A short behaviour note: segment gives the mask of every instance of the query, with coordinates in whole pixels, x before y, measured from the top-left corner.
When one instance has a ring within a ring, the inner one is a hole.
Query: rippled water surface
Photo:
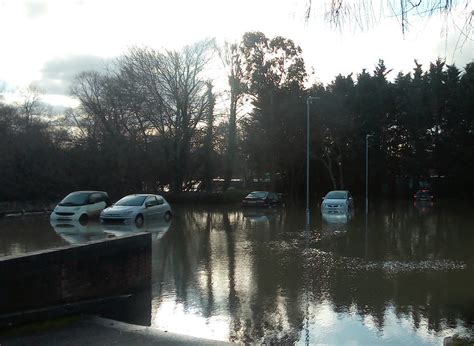
[[[269,342],[359,344],[387,343],[396,344],[442,344],[444,338],[455,334],[472,337],[474,321],[474,218],[470,206],[455,203],[416,205],[400,203],[375,205],[366,222],[364,213],[323,217],[315,209],[309,234],[304,231],[304,209],[243,210],[237,207],[219,207],[175,206],[172,223],[156,222],[145,225],[144,230],[152,232],[153,244],[152,308],[151,324],[159,329],[202,337],[245,343]],[[35,217],[0,221],[0,255],[8,255],[91,240],[118,236],[138,231],[135,227],[123,225],[104,226],[97,223],[64,225],[50,224],[47,219]]]

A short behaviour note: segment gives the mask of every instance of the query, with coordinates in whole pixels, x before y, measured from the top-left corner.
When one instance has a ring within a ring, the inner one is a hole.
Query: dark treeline
[[[169,189],[175,192],[197,189],[214,191],[213,178],[224,178],[223,188],[231,187],[231,178],[243,178],[249,188],[267,188],[285,192],[289,199],[297,200],[304,190],[305,178],[307,97],[315,97],[310,105],[311,167],[312,193],[321,195],[330,189],[347,188],[358,194],[363,194],[365,178],[365,138],[369,134],[370,191],[374,195],[404,196],[419,187],[420,182],[427,182],[441,195],[472,195],[474,184],[470,176],[474,166],[474,63],[469,63],[461,70],[438,59],[425,69],[415,61],[413,71],[396,75],[380,61],[372,72],[364,70],[356,75],[338,75],[330,85],[317,84],[307,87],[307,75],[301,49],[292,40],[281,37],[269,38],[258,32],[246,33],[240,43],[217,48],[213,41],[203,41],[176,51],[157,51],[150,48],[132,48],[105,71],[85,71],[78,75],[71,89],[71,94],[80,101],[80,106],[60,117],[48,116],[36,95],[27,97],[22,104],[10,105],[0,102],[0,200],[7,201],[57,198],[72,190],[85,189],[106,190],[115,198],[126,193]],[[207,73],[219,57],[226,71],[227,91],[219,94]]]

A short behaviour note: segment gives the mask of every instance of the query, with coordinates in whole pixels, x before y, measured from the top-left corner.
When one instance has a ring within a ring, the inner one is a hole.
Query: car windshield
[[[248,198],[266,198],[267,194],[267,192],[261,191],[253,191],[255,192],[251,192],[247,197]]]
[[[59,206],[81,206],[87,204],[90,193],[86,192],[75,192],[66,196],[59,204]]]
[[[346,199],[347,195],[348,194],[344,191],[330,191],[326,196],[327,199]]]
[[[416,195],[418,197],[426,197],[430,196],[430,193],[427,191],[418,191]]]
[[[126,196],[118,201],[118,202],[114,204],[117,206],[142,206],[146,198],[146,196]]]

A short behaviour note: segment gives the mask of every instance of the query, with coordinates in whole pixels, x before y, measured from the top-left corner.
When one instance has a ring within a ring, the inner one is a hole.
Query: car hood
[[[61,206],[57,205],[54,209],[54,211],[61,212],[72,212],[80,210],[80,209],[85,206]]]
[[[343,199],[331,199],[327,198],[325,199],[324,199],[323,203],[326,204],[346,204],[347,202],[347,200]]]

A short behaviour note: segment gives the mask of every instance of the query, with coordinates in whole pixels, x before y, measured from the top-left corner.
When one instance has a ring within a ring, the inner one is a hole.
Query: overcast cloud
[[[90,55],[76,55],[63,58],[56,58],[46,62],[41,72],[42,78],[33,83],[40,88],[45,94],[65,95],[69,95],[71,84],[77,75],[82,72],[92,70],[100,71],[105,69],[110,59],[106,59],[101,57]]]
[[[474,40],[467,40],[462,48],[456,44],[460,35],[455,26],[462,27],[466,24],[465,14],[474,9],[456,8],[446,17],[435,15],[431,17],[411,17],[410,30],[403,37],[399,20],[392,15],[382,16],[365,31],[357,30],[336,30],[323,20],[324,7],[329,1],[313,1],[315,13],[320,15],[305,22],[304,17],[307,0],[240,0],[237,4],[219,0],[204,0],[194,1],[178,0],[168,1],[144,0],[0,0],[0,30],[2,34],[2,53],[0,57],[0,76],[9,91],[19,90],[33,83],[44,90],[46,98],[60,104],[65,100],[74,76],[81,71],[104,68],[106,61],[124,53],[132,46],[146,46],[156,49],[178,49],[183,46],[209,37],[216,37],[218,42],[226,41],[237,42],[246,31],[261,31],[269,37],[280,35],[291,39],[302,48],[306,66],[315,70],[315,79],[326,84],[338,74],[359,73],[364,68],[371,72],[380,58],[384,59],[387,67],[394,70],[393,76],[399,71],[410,72],[416,58],[425,68],[439,57],[449,64],[455,63],[460,69],[473,60]]]

